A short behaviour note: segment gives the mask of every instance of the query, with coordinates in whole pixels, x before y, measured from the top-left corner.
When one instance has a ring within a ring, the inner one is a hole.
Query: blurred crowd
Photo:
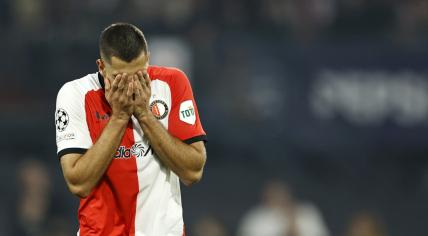
[[[124,0],[55,1],[43,0],[0,0],[0,32],[2,36],[0,48],[7,56],[1,59],[3,78],[10,78],[11,83],[8,89],[0,88],[2,101],[11,97],[16,101],[29,100],[31,96],[16,96],[17,93],[32,94],[31,85],[39,86],[46,91],[38,96],[50,98],[60,85],[51,82],[53,78],[64,78],[64,72],[71,74],[80,63],[88,63],[91,58],[78,56],[81,51],[96,57],[97,51],[96,40],[101,30],[112,22],[121,21],[128,21],[140,26],[149,37],[155,35],[167,35],[182,38],[191,45],[190,50],[194,58],[194,67],[199,78],[206,78],[211,81],[209,71],[232,68],[234,77],[242,77],[253,71],[244,71],[252,62],[245,62],[252,56],[248,50],[234,46],[243,38],[254,40],[272,40],[279,44],[313,45],[322,42],[339,42],[345,40],[353,42],[369,39],[374,39],[387,44],[418,46],[428,38],[428,2],[423,0],[266,0],[224,0],[220,1],[194,0],[171,1],[163,0]],[[234,41],[223,49],[222,41]],[[261,47],[254,52],[260,55],[257,50],[266,50]],[[14,68],[25,68],[18,71]],[[240,60],[237,67],[235,61]],[[259,84],[249,85],[259,87]],[[279,71],[272,73],[283,73]],[[72,75],[76,77],[81,74]]]
[[[70,70],[69,65],[56,65],[50,73],[44,64],[53,64],[66,58],[53,58],[65,54],[70,63],[80,59],[68,54],[72,51],[87,50],[78,48],[79,43],[92,43],[93,52],[96,52],[95,40],[103,28],[115,21],[129,21],[139,26],[149,35],[171,35],[182,38],[192,45],[191,49],[193,53],[204,57],[204,65],[197,65],[202,70],[209,71],[223,65],[216,58],[230,55],[218,55],[217,48],[223,37],[230,38],[237,35],[255,39],[260,38],[277,40],[283,44],[291,42],[301,45],[309,45],[327,40],[346,40],[355,41],[370,38],[401,45],[413,45],[424,41],[428,35],[428,2],[423,0],[267,0],[224,0],[220,1],[194,0],[171,1],[149,0],[144,1],[132,0],[121,1],[117,0],[62,1],[36,0],[0,0],[0,31],[2,38],[1,48],[10,57],[3,59],[3,75],[14,78],[11,91],[22,90],[23,79],[33,76],[40,77],[56,77],[62,74],[54,70]],[[238,50],[230,53],[238,57],[243,53]],[[12,71],[15,66],[26,70]],[[13,96],[12,92],[3,91],[8,96]],[[42,59],[34,62],[34,58]]]
[[[258,195],[259,202],[253,202],[254,206],[240,213],[241,218],[235,220],[237,225],[232,228],[222,221],[222,216],[217,216],[208,212],[187,224],[187,235],[194,236],[229,236],[233,235],[242,236],[326,236],[334,235],[351,236],[388,236],[382,217],[369,209],[363,209],[349,214],[349,219],[340,234],[332,234],[329,229],[324,216],[316,204],[310,201],[300,199],[294,191],[290,184],[281,179],[267,179],[262,186],[257,186],[256,189],[261,189],[260,193],[253,193]],[[0,214],[0,234],[11,236],[59,236],[74,235],[78,228],[74,216],[77,210],[77,205],[71,203],[70,198],[58,184],[50,167],[34,157],[29,156],[24,158],[19,162],[15,176],[11,176],[9,185],[16,185],[20,187],[9,196],[9,202],[1,204],[2,210]]]
[[[427,34],[428,17],[426,13],[428,9],[428,3],[423,0],[270,0],[263,1],[257,0],[212,1],[204,0],[185,0],[181,1],[153,0],[142,1],[134,0],[108,0],[104,1],[92,0],[82,2],[68,0],[59,2],[46,0],[1,0],[1,32],[14,33],[23,36],[27,39],[44,39],[60,35],[64,38],[72,39],[91,36],[97,33],[100,26],[121,19],[143,25],[144,29],[152,32],[175,33],[188,33],[199,28],[206,32],[212,29],[216,31],[239,31],[269,34],[275,38],[280,34],[285,34],[297,39],[302,42],[311,41],[315,38],[331,35],[351,35],[358,36],[364,34],[383,35],[395,37],[401,40],[414,40],[416,36]]]

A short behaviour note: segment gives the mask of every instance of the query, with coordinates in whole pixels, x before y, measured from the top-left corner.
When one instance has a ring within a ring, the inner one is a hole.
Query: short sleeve
[[[73,153],[78,153],[82,154],[93,145],[88,129],[86,118],[84,103],[84,95],[71,83],[66,83],[60,90],[57,97],[55,116],[56,140],[58,157],[61,157],[66,154]]]
[[[207,142],[207,137],[200,120],[199,114],[190,83],[186,75],[181,71],[177,69],[173,70],[171,81],[172,86],[171,91],[172,104],[168,127],[169,132],[174,136],[189,144],[199,141]]]

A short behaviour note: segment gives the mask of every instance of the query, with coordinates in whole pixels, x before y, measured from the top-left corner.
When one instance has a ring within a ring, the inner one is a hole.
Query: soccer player
[[[57,97],[56,118],[56,139],[61,166],[69,190],[80,198],[80,205],[78,211],[79,228],[78,236],[115,236],[142,235],[146,236],[185,235],[184,228],[179,179],[187,186],[197,182],[201,179],[206,157],[205,143],[206,135],[202,127],[190,84],[185,74],[178,69],[149,65],[149,53],[144,35],[136,26],[126,23],[119,23],[108,26],[101,34],[99,42],[100,57],[97,61],[98,72],[67,83],[60,90]]]

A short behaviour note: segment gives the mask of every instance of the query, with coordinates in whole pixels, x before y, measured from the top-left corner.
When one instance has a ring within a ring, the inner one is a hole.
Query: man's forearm
[[[93,146],[75,162],[71,172],[69,173],[68,180],[71,185],[78,187],[80,194],[87,196],[104,174],[110,163],[123,137],[128,121],[123,120],[112,117]]]
[[[162,125],[152,114],[150,114],[143,117],[138,118],[141,127],[142,127],[144,134],[148,139],[153,149],[163,164],[165,165],[178,175],[183,182],[188,185],[198,181],[202,175],[203,167],[205,163],[205,149],[203,152],[190,145],[183,142],[177,138],[170,135],[166,129]]]

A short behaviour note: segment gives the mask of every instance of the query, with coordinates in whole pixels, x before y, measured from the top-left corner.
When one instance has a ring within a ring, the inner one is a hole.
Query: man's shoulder
[[[149,72],[155,74],[173,75],[177,73],[184,73],[183,71],[178,68],[174,67],[161,66],[155,65],[150,65],[148,68]]]
[[[148,72],[152,80],[161,80],[167,83],[171,86],[184,85],[189,83],[188,80],[187,75],[181,70],[175,67],[154,66],[150,65],[148,69]]]
[[[77,92],[83,94],[84,94],[91,90],[96,90],[101,88],[101,86],[100,82],[98,78],[98,73],[93,73],[84,76],[80,78],[69,81],[64,84],[61,88],[59,92],[60,93],[64,93]]]
[[[167,77],[172,78],[182,77],[186,77],[186,75],[183,71],[178,68],[174,67],[168,67],[162,66],[150,65],[148,69],[150,76],[160,77],[163,78]]]

